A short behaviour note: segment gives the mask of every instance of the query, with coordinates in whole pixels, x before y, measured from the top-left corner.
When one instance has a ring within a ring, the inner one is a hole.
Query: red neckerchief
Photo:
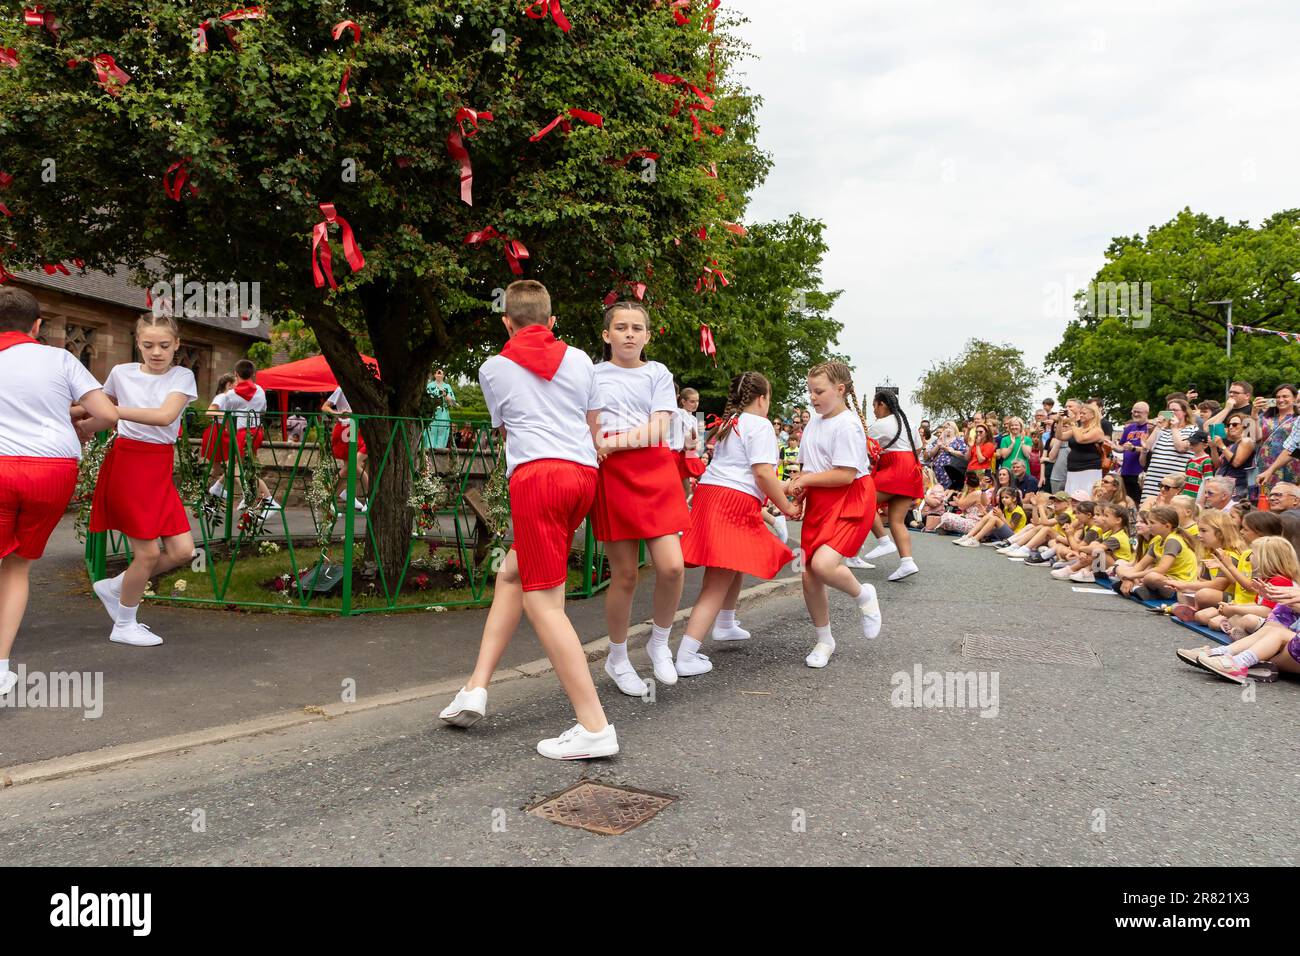
[[[519,331],[506,343],[499,354],[548,381],[553,379],[567,352],[568,346],[554,337],[550,330],[541,325],[530,325]]]
[[[257,391],[258,386],[253,381],[239,381],[234,387],[235,393],[246,401],[251,401]]]
[[[30,343],[35,344],[39,344],[38,340],[25,333],[13,331],[9,332],[0,333],[0,353],[10,347],[17,345]]]

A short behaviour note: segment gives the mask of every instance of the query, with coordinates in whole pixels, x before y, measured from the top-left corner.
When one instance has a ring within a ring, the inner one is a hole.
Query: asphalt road
[[[803,666],[813,638],[796,587],[742,609],[755,638],[738,647],[714,648],[715,672],[656,690],[654,703],[619,696],[596,665],[599,685],[624,750],[617,758],[584,765],[552,762],[535,754],[535,742],[570,726],[570,712],[553,676],[517,681],[492,691],[488,719],[466,732],[443,727],[435,716],[443,701],[402,705],[64,780],[20,786],[0,793],[0,846],[7,864],[688,864],[1295,865],[1299,857],[1291,824],[1300,802],[1300,762],[1294,729],[1300,716],[1300,681],[1259,686],[1249,701],[1237,687],[1191,669],[1173,657],[1187,632],[1112,596],[1078,593],[1038,571],[928,535],[917,546],[922,573],[898,584],[883,581],[893,562],[859,575],[879,585],[886,624],[878,641],[863,640],[854,608],[842,595],[831,602],[839,650],[825,671]],[[584,778],[670,795],[677,800],[647,823],[619,837],[600,836],[539,820],[522,809]],[[983,673],[987,692],[997,676],[997,693],[969,706],[896,706],[917,665],[924,671]],[[963,657],[964,642],[1032,642],[992,649],[999,657]]]

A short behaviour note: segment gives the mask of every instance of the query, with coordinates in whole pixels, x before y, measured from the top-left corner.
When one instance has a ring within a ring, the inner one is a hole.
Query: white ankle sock
[[[683,636],[679,646],[677,657],[680,660],[693,656],[698,652],[702,645],[700,641],[694,639],[689,636]]]
[[[615,643],[611,641],[609,648],[609,659],[612,664],[616,665],[628,661],[628,653],[626,641],[622,643]]]
[[[833,650],[837,646],[832,634],[832,630],[830,625],[822,627],[815,627],[815,632],[818,643],[823,643]]]
[[[914,559],[911,556],[900,559],[899,568],[912,568],[916,567]]]
[[[124,605],[120,605],[116,621],[117,625],[124,626],[136,624],[138,605],[130,607]]]
[[[9,671],[9,659],[0,659],[0,676],[2,676]]]
[[[720,628],[729,628],[735,626],[735,617],[736,613],[735,609],[721,609],[718,615],[717,624]]]
[[[662,627],[652,623],[652,633],[647,643],[650,646],[660,647],[666,646],[671,634],[671,625],[668,627]]]

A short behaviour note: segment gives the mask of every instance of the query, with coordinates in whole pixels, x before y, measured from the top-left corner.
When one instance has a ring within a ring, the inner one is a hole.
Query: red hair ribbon
[[[597,127],[603,127],[603,118],[600,114],[576,108],[572,108],[558,116],[546,126],[530,137],[530,142],[537,142],[546,136],[559,125],[565,133],[570,133],[572,128],[569,118],[578,119]]]
[[[165,194],[171,199],[180,202],[182,190],[187,187],[191,196],[199,196],[199,190],[189,179],[191,157],[187,157],[170,165],[165,172],[163,182]]]
[[[629,153],[621,159],[605,159],[604,163],[619,167],[625,167],[633,158],[639,158],[653,160],[657,161],[660,157],[659,153],[646,149],[641,149]]]
[[[54,14],[46,10],[44,6],[38,5],[32,7],[24,8],[24,24],[45,28],[57,40],[61,25],[56,19]]]
[[[118,67],[114,57],[109,54],[97,54],[89,60],[74,58],[67,61],[68,67],[72,68],[83,62],[90,62],[96,71],[97,81],[105,91],[114,96],[120,95],[123,87],[130,82],[131,77]]]
[[[44,263],[42,267],[45,273],[52,276],[60,273],[66,276],[70,276],[71,274],[67,267],[61,262],[57,263]]]
[[[339,40],[345,31],[352,30],[354,44],[350,52],[348,65],[345,69],[340,84],[337,102],[340,108],[350,108],[351,100],[347,91],[347,87],[352,67],[351,62],[355,55],[355,50],[361,39],[361,28],[354,21],[344,20],[335,24],[332,29],[332,36],[335,41]]]
[[[464,245],[479,246],[489,241],[497,239],[503,240],[505,257],[513,274],[521,276],[523,271],[520,260],[530,258],[530,253],[520,241],[507,237],[490,225],[484,229],[470,233],[464,240]]]
[[[705,290],[711,292],[715,291],[715,278],[725,287],[729,286],[729,282],[722,270],[706,266],[697,281],[694,291],[698,294]],[[717,266],[717,260],[711,260],[713,267]]]
[[[707,324],[702,324],[700,330],[700,348],[701,352],[712,358],[716,367],[717,363],[716,354],[717,350],[711,330]]]
[[[463,140],[477,135],[479,121],[487,122],[494,121],[493,113],[486,111],[477,111],[463,107],[455,115],[454,120],[459,126],[448,135],[447,146],[449,154],[460,163],[461,200],[468,205],[473,206],[472,190],[473,176],[471,159]],[[464,124],[468,121],[471,127],[467,132]]]
[[[19,67],[19,58],[15,48],[10,48],[0,47],[0,66],[15,68]]]
[[[571,29],[571,25],[562,9],[560,0],[535,0],[525,12],[527,16],[533,19],[543,19],[550,15],[562,32],[567,34]]]
[[[335,207],[332,203],[322,203],[318,205],[325,218],[313,228],[312,251],[313,274],[316,288],[322,288],[327,279],[332,290],[338,288],[332,273],[330,248],[328,238],[328,227],[336,222],[340,228],[345,256],[354,273],[364,267],[365,261],[349,223],[337,214]]]

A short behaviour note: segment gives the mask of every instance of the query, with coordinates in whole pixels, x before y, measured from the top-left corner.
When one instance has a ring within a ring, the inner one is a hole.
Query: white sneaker
[[[971,538],[964,538],[955,543],[959,546],[967,548],[978,548],[981,543]]]
[[[639,676],[631,663],[625,660],[616,666],[611,659],[607,657],[604,668],[606,672],[615,682],[621,692],[627,695],[641,698],[647,696],[649,688]]]
[[[750,639],[751,634],[740,626],[738,621],[727,627],[725,627],[715,624],[711,634],[714,641],[742,641]]]
[[[272,497],[263,498],[261,503],[263,512],[278,511],[283,510],[282,505]]]
[[[954,539],[951,543],[956,546],[960,546],[967,540],[967,536],[963,535]]]
[[[359,513],[368,513],[368,506],[366,502],[358,500],[354,504],[355,510]]]
[[[347,498],[347,493],[345,489],[338,494],[338,500],[346,502]]]
[[[877,559],[888,555],[897,551],[897,547],[892,538],[888,538],[883,541],[875,548],[862,557],[867,560]]]
[[[1053,569],[1050,573],[1053,578],[1060,580],[1069,580],[1073,574],[1069,566]]]
[[[119,576],[114,578],[106,578],[91,585],[93,590],[114,622],[116,622],[119,606],[120,608],[121,580]]]
[[[453,726],[462,727],[470,727],[485,715],[487,700],[487,688],[479,688],[468,690],[462,687],[453,700],[439,715],[440,719]]]
[[[1095,583],[1095,577],[1092,571],[1086,570],[1078,571],[1069,576],[1069,580],[1078,583]]]
[[[667,685],[673,685],[677,683],[678,673],[674,665],[672,652],[666,643],[659,645],[647,642],[647,652],[652,662],[654,676],[660,682]]]
[[[598,733],[590,733],[580,723],[556,737],[544,740],[537,744],[538,753],[545,757],[563,760],[588,759],[616,755],[619,751],[615,729],[612,724]]]
[[[125,625],[115,624],[110,635],[110,641],[135,646],[156,646],[164,643],[162,638],[152,633],[148,626],[137,622],[137,623]]]
[[[857,569],[870,570],[875,569],[875,565],[858,556],[848,558],[844,560],[844,565],[852,569]]]
[[[903,560],[895,571],[887,577],[889,581],[898,581],[919,572],[919,568],[912,559],[908,558]]]
[[[712,670],[713,666],[709,658],[703,654],[696,652],[685,656],[679,654],[675,664],[676,673],[680,676],[695,676],[706,673]]]
[[[1033,553],[1029,548],[1022,546],[1016,546],[1002,551],[1003,555],[1009,558],[1024,558],[1029,556]]]
[[[810,653],[806,656],[805,661],[806,665],[811,668],[824,668],[828,663],[833,651],[830,645],[822,642],[818,642]]]
[[[214,497],[215,497],[225,501],[227,494],[222,483],[218,482],[211,485],[207,492]]]
[[[1005,541],[990,540],[986,540],[979,543],[986,547],[993,547],[998,549],[1002,549],[1009,547],[1009,543]]]
[[[862,619],[864,635],[867,639],[875,639],[879,635],[882,625],[882,615],[876,592],[873,586],[869,584],[862,584],[863,589],[869,596],[865,602],[860,601],[863,595],[859,595],[859,608],[862,614]]]
[[[12,671],[8,671],[0,677],[0,698],[8,695],[14,688],[18,681],[18,677],[16,673]]]

